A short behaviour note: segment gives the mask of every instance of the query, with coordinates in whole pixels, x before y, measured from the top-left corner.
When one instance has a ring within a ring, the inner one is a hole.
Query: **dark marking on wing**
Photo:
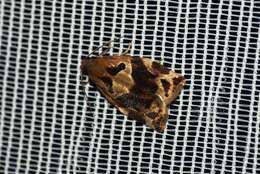
[[[114,76],[115,75],[126,68],[126,65],[123,63],[121,63],[115,67],[110,67],[106,68],[106,70],[110,75]]]
[[[143,60],[139,57],[135,57],[131,59],[132,66],[134,73],[136,73],[141,77],[136,77],[138,81],[138,79],[141,80],[142,78],[145,79],[153,79],[157,77],[158,75],[153,74],[149,71],[148,70],[146,66],[144,65]]]
[[[163,79],[161,79],[161,82],[165,92],[165,96],[168,97],[169,87],[170,89],[170,84],[167,80]]]
[[[132,108],[136,110],[140,110],[150,108],[150,106],[152,103],[154,99],[152,97],[144,96],[140,96],[132,94],[124,94],[122,95],[117,97],[116,100],[121,107]]]
[[[152,64],[152,68],[163,74],[169,74],[170,73],[170,69],[167,68],[163,66],[157,62],[153,62]]]
[[[130,90],[131,93],[142,94],[152,94],[156,93],[156,92],[158,88],[157,84],[155,82],[151,81],[149,82],[145,82],[142,84],[143,83],[139,84],[141,83],[135,83],[135,84]]]
[[[156,116],[159,114],[156,112],[150,112],[146,114],[149,118],[153,119],[157,117]]]
[[[145,124],[144,114],[142,113],[131,110],[130,110],[128,114],[128,118],[131,119],[135,120],[141,123]]]
[[[184,77],[180,76],[179,77],[173,78],[173,84],[176,85],[177,85],[184,80]]]
[[[158,75],[151,73],[144,64],[142,59],[139,57],[133,57],[131,61],[132,65],[132,76],[135,82],[135,84],[131,90],[132,92],[139,93],[147,92],[150,93],[154,93],[157,91],[158,87],[154,80]]]
[[[100,77],[100,78],[108,89],[109,92],[112,93],[113,93],[112,87],[113,85],[113,81],[108,77]]]

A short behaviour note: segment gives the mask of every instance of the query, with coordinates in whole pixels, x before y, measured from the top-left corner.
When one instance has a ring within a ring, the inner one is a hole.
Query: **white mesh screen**
[[[204,0],[192,1],[138,1],[134,2],[123,0],[92,1],[86,0],[63,1],[53,0],[14,1],[2,0],[0,4],[0,96],[1,100],[0,131],[0,173],[164,173],[260,173],[259,137],[260,107],[260,33],[259,29],[260,19],[260,5],[255,1],[222,0],[217,2]],[[80,89],[80,60],[96,47],[109,40],[122,36],[120,43],[115,42],[109,54],[116,54],[126,48],[130,40],[134,46],[130,55],[150,57],[183,74],[187,80],[187,84],[179,97],[170,107],[167,129],[162,135],[134,121],[128,120],[104,99],[93,85],[87,87],[87,103]]]

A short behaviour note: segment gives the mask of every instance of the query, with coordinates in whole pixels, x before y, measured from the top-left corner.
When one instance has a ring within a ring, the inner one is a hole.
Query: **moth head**
[[[81,68],[81,73],[84,75],[88,75],[89,63],[90,65],[91,60],[89,59],[85,59],[87,58],[81,60],[80,70]]]

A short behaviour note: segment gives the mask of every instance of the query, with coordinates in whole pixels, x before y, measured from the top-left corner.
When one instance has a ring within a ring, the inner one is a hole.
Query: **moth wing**
[[[117,107],[119,111],[131,118],[143,123],[152,128],[160,132],[164,130],[168,117],[168,106],[176,97],[183,87],[185,83],[184,77],[164,67],[158,63],[146,58],[135,58],[123,55],[125,56],[105,56],[94,59],[87,60],[83,60],[81,66],[81,71],[84,75],[88,75],[91,80],[111,104]]]
[[[127,94],[123,94],[114,99],[113,98],[111,103],[115,102],[114,103],[114,104],[119,110],[130,118],[147,125],[149,127],[158,131],[158,132],[162,132],[165,128],[166,123],[168,119],[168,109],[161,97],[155,94],[139,94],[137,95],[130,93]]]
[[[83,59],[81,63],[81,71],[83,75],[87,75],[90,79],[98,88],[104,95],[108,96],[108,95],[112,98],[116,97],[122,93],[128,93],[130,88],[134,83],[131,77],[131,65],[130,61],[131,57],[129,56],[105,56],[101,57],[98,57],[94,59]]]
[[[161,96],[163,100],[166,104],[167,105],[171,104],[172,100],[173,102],[179,94],[183,88],[186,82],[184,77],[182,75],[175,72],[163,66],[157,62],[147,58],[143,58],[144,65],[146,66],[148,70],[151,74],[155,74],[157,76],[154,80],[158,87],[156,93]]]

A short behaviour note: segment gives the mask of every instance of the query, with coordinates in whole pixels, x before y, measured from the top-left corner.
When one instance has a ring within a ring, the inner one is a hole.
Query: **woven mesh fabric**
[[[183,1],[139,1],[115,0],[99,1],[81,0],[67,1],[53,0],[13,1],[1,0],[0,5],[0,112],[0,173],[260,173],[259,129],[260,123],[260,33],[259,29],[260,19],[260,5],[253,1],[221,0],[216,2],[211,0]],[[121,42],[115,42],[109,53],[116,54],[125,49],[130,41],[134,45],[129,55],[149,57],[184,75],[187,80],[187,84],[179,97],[170,107],[167,128],[164,133],[158,133],[134,121],[128,120],[104,99],[93,85],[86,86],[87,97],[85,99],[80,87],[80,60],[96,47],[110,40],[122,36]]]

